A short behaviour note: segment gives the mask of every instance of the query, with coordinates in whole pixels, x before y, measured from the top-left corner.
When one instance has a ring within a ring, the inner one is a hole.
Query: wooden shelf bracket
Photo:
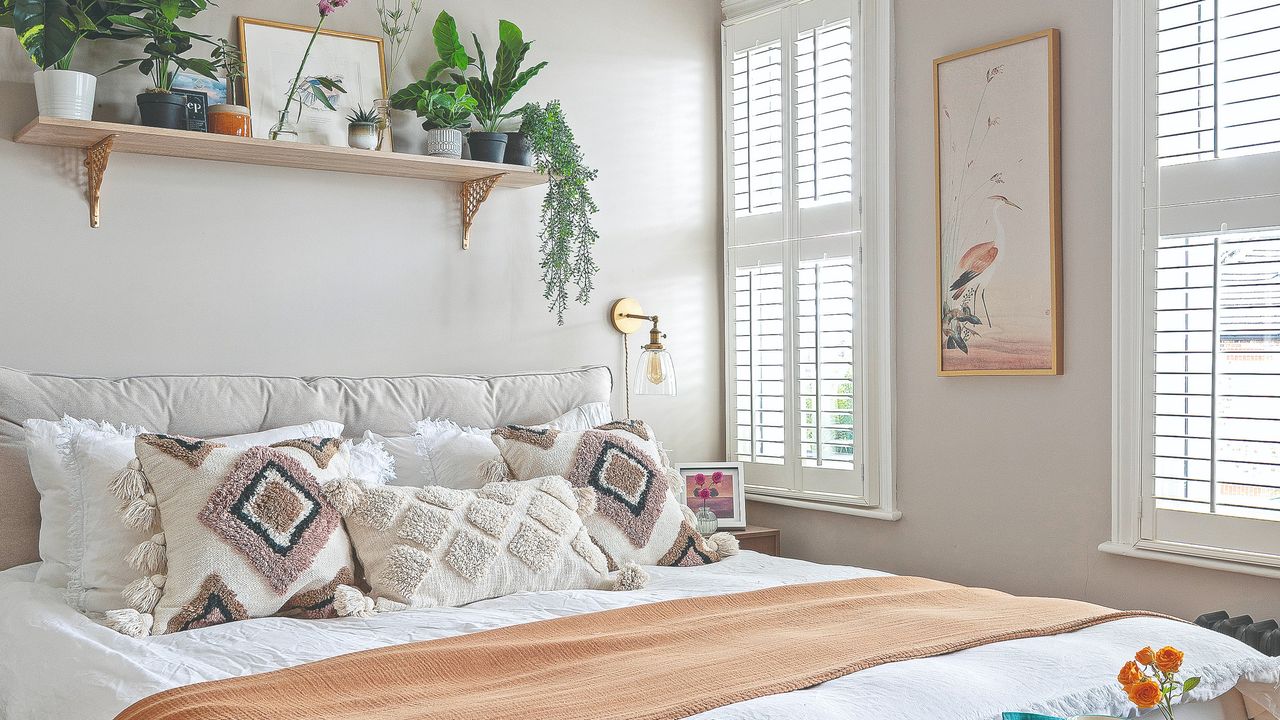
[[[496,185],[507,173],[501,173],[492,176],[466,181],[461,184],[460,193],[462,208],[463,234],[463,250],[469,249],[472,226],[482,204],[487,200]]]
[[[98,228],[100,224],[100,197],[102,185],[116,135],[109,135],[86,149],[85,165],[88,175],[88,197],[90,216],[90,228]]]

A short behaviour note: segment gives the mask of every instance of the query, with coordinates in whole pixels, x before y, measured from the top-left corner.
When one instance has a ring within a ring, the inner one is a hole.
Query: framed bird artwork
[[[1054,28],[942,57],[934,61],[938,320],[938,374],[944,376],[983,375],[1057,375],[1062,373],[1061,187],[1060,165],[1059,32]]]

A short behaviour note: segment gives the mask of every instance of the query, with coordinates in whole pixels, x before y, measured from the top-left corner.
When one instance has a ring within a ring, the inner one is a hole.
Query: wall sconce
[[[651,322],[649,343],[643,346],[643,352],[635,368],[634,380],[635,394],[640,395],[655,395],[676,396],[676,374],[671,354],[667,351],[661,341],[666,336],[659,330],[659,316],[646,314],[634,298],[622,298],[613,303],[610,318],[614,328],[624,335],[624,372],[626,371],[625,364],[629,364],[629,351],[628,336],[644,329],[646,322]],[[629,417],[629,400],[631,384],[628,382],[627,392]]]

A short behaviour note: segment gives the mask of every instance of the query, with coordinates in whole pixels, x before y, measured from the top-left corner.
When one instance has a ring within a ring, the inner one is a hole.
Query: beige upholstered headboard
[[[547,421],[585,403],[610,401],[613,377],[607,367],[599,366],[564,371],[488,376],[427,375],[400,377],[375,377],[143,376],[117,379],[87,378],[25,373],[0,366],[0,569],[38,560],[39,501],[28,467],[22,424],[28,418],[55,419],[64,416],[139,425],[149,429],[201,437],[240,434],[321,419],[344,422],[348,438],[370,430],[389,435],[405,434],[411,422],[424,417],[449,418],[467,426],[490,427],[506,424],[534,424]]]

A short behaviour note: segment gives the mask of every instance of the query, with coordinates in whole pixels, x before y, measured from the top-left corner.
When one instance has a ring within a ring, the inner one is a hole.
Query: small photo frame
[[[718,517],[720,529],[742,529],[746,528],[745,505],[745,489],[743,463],[733,462],[679,464],[676,469],[683,481],[684,501],[688,507],[696,512],[705,506]]]
[[[208,132],[208,96],[205,92],[197,90],[188,90],[173,88],[171,92],[184,97],[186,101],[186,130],[194,132]]]

